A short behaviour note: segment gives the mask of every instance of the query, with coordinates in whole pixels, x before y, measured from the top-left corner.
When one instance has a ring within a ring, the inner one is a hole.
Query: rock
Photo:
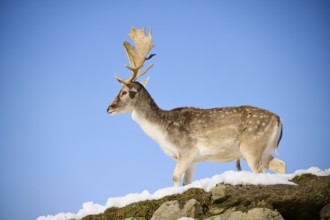
[[[235,186],[227,184],[219,184],[210,191],[216,195],[212,195],[213,204],[212,208],[216,207],[219,211],[222,207],[225,210],[234,207],[239,211],[245,212],[250,209],[257,207],[272,209],[276,209],[286,219],[320,219],[320,209],[330,202],[330,176],[321,177],[309,174],[305,174],[292,179],[298,185],[243,185]]]
[[[147,220],[144,218],[137,217],[139,218],[129,217],[131,218],[126,218],[123,220]]]
[[[211,190],[212,196],[212,200],[215,201],[224,200],[226,198],[225,189],[226,189],[225,185],[221,184],[218,185],[218,186],[212,189]]]
[[[190,189],[182,194],[171,195],[158,200],[148,200],[130,204],[121,208],[117,208],[113,207],[108,209],[102,214],[86,216],[82,220],[150,220],[148,219],[159,220],[164,219],[169,220],[173,219],[176,220],[181,217],[190,217],[196,219],[205,219],[209,220],[224,219],[298,219],[320,220],[318,219],[330,220],[330,176],[316,176],[309,174],[306,174],[296,177],[292,180],[298,185],[239,185],[219,184],[208,193],[201,189]]]
[[[266,219],[279,220],[284,220],[282,216],[276,211],[264,208],[255,208],[248,211],[249,212],[235,211],[230,211],[223,214],[204,219],[205,220],[235,220],[239,219],[250,220],[262,220]]]
[[[320,214],[320,216],[321,220],[330,220],[330,204],[328,204],[322,208]]]
[[[215,206],[212,206],[209,211],[211,213],[209,214],[216,215],[223,213],[223,212],[227,210],[224,208],[219,208]]]
[[[191,199],[187,201],[177,201],[179,200],[165,202],[156,210],[151,219],[152,220],[175,220],[181,217],[190,217],[194,218],[195,216],[196,209],[200,208],[199,207],[198,201],[194,199]]]

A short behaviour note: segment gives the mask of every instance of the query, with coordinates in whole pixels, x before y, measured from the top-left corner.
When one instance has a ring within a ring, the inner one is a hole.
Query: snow
[[[235,185],[244,185],[248,184],[257,185],[268,185],[283,184],[294,185],[296,183],[290,182],[294,177],[308,173],[318,176],[326,176],[330,175],[330,169],[325,170],[323,171],[316,167],[312,167],[306,170],[298,170],[291,174],[266,174],[268,173],[255,174],[245,171],[238,172],[228,171],[222,174],[213,176],[212,178],[209,178],[198,180],[186,186],[178,187],[170,187],[161,189],[153,193],[145,190],[140,193],[135,193],[129,194],[123,197],[117,197],[109,198],[105,205],[96,204],[92,202],[85,202],[82,207],[76,214],[72,213],[60,213],[56,215],[41,216],[36,220],[59,220],[80,219],[88,215],[102,213],[107,209],[111,207],[123,207],[130,204],[141,201],[159,199],[169,195],[180,194],[191,188],[200,188],[209,191],[218,184],[221,183]],[[190,218],[184,218],[180,218],[180,220],[190,220]]]

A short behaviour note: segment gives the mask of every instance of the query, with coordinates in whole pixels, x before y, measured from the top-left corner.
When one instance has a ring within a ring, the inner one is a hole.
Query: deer
[[[130,64],[125,66],[131,71],[131,76],[127,79],[122,79],[115,74],[116,80],[123,85],[118,94],[108,108],[107,112],[112,115],[122,113],[131,113],[132,118],[150,138],[157,142],[165,154],[176,161],[173,177],[174,186],[179,186],[181,181],[183,185],[191,184],[195,166],[199,162],[215,162],[224,163],[236,160],[237,169],[241,171],[240,160],[245,160],[252,172],[256,174],[264,172],[265,168],[277,173],[286,173],[286,163],[272,156],[274,150],[277,154],[277,149],[282,136],[282,123],[279,116],[267,110],[247,105],[235,107],[226,107],[205,109],[190,107],[183,107],[170,110],[164,110],[159,107],[146,89],[146,84],[149,78],[141,82],[136,81],[154,66],[151,64],[143,70],[144,63],[152,58],[155,54],[148,55],[154,46],[152,42],[152,27],[147,35],[144,28],[138,29],[133,26],[128,35],[134,43],[135,47],[125,40],[123,44]]]

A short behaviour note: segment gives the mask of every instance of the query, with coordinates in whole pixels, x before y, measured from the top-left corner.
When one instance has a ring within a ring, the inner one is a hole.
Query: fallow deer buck
[[[149,52],[154,46],[151,41],[151,29],[147,36],[144,28],[140,30],[133,27],[128,36],[134,41],[135,48],[129,43],[125,41],[124,45],[129,60],[130,66],[126,66],[132,73],[131,77],[125,80],[115,76],[118,81],[123,85],[119,93],[107,110],[109,114],[132,112],[132,118],[139,124],[143,131],[159,144],[163,151],[177,162],[173,175],[173,179],[175,186],[179,186],[181,177],[184,176],[183,181],[183,185],[191,183],[192,178],[194,171],[195,164],[199,162],[209,161],[216,162],[228,162],[236,159],[239,167],[239,160],[243,158],[254,173],[261,173],[265,169],[270,169],[277,173],[285,173],[286,167],[284,162],[273,157],[271,152],[277,149],[282,133],[282,125],[279,117],[275,114],[266,110],[251,106],[229,107],[207,109],[203,109],[187,107],[170,110],[160,109],[144,86],[146,82],[141,83],[137,82],[137,78],[145,74],[154,64],[149,65],[144,71],[141,71],[145,61],[153,57],[153,54],[146,58]]]

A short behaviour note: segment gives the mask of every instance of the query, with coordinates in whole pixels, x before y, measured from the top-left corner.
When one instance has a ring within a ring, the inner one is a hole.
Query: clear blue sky
[[[151,78],[147,88],[161,108],[168,109],[183,106],[192,106],[204,108],[242,105],[247,104],[269,109],[281,116],[284,126],[284,134],[279,149],[281,159],[286,161],[289,172],[314,166],[325,169],[330,167],[329,129],[330,89],[330,4],[328,0],[225,1],[87,1],[83,0],[59,1],[16,1],[2,0],[0,4],[0,169],[1,173],[0,190],[0,219],[34,219],[39,216],[61,212],[77,212],[83,203],[90,200],[104,205],[108,197],[121,196],[146,189],[152,192],[160,188],[172,186],[172,174],[175,163],[162,152],[157,144],[147,137],[129,115],[109,116],[105,111],[121,87],[114,77],[114,72],[123,77],[128,76],[129,72],[123,65],[128,63],[122,44],[130,30],[131,25],[153,27],[153,41],[156,46],[153,51],[157,56],[153,58],[154,67],[148,73]],[[223,164],[204,163],[197,166],[194,179],[206,178],[235,168],[235,163]],[[243,169],[248,170],[245,163]]]

